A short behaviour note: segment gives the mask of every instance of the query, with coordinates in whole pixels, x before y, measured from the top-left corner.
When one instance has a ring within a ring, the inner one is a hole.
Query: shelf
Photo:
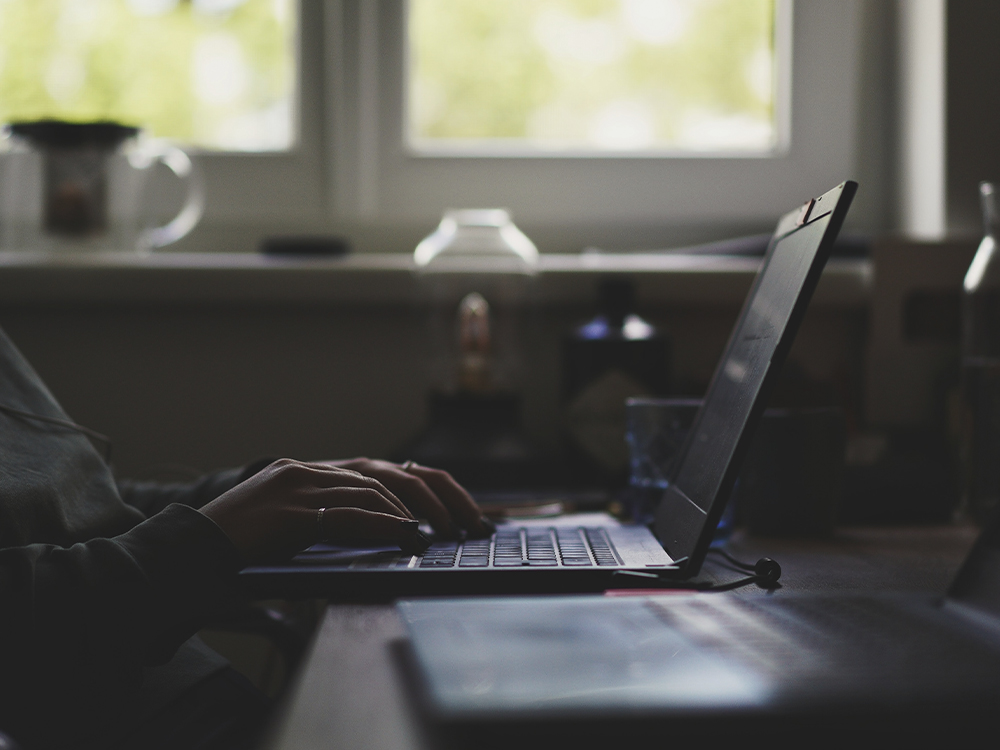
[[[348,305],[412,305],[428,299],[428,277],[419,275],[410,255],[403,254],[358,254],[337,258],[284,258],[252,254],[163,252],[147,254],[108,252],[75,255],[0,251],[0,298],[5,306],[111,306]],[[531,297],[544,305],[585,304],[593,300],[595,279],[605,275],[622,274],[635,277],[642,305],[740,305],[761,262],[754,257],[650,253],[620,254],[588,252],[580,254],[543,254],[530,285]],[[814,304],[848,308],[868,305],[874,277],[871,260],[835,258],[828,263],[814,299]],[[499,274],[469,263],[454,263],[438,276],[449,289],[494,282]]]

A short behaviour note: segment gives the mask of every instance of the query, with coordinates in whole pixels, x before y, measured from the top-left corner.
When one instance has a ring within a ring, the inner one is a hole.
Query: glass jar
[[[477,491],[538,485],[542,462],[522,427],[524,369],[526,365],[521,346],[530,330],[532,287],[537,270],[538,248],[514,225],[505,209],[461,209],[446,211],[437,229],[419,244],[414,253],[414,266],[427,309],[427,420],[418,436],[398,451],[398,456],[446,469],[464,485]]]

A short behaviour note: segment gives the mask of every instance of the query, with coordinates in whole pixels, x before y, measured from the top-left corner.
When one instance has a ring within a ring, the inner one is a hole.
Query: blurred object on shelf
[[[841,524],[936,523],[950,520],[959,506],[962,490],[961,451],[964,404],[961,389],[961,328],[963,283],[976,252],[976,241],[957,239],[930,243],[888,237],[873,244],[874,280],[868,337],[863,359],[865,371],[863,419],[849,433]]]
[[[168,245],[187,235],[198,223],[203,213],[205,200],[203,180],[197,166],[182,149],[163,142],[144,139],[139,128],[111,122],[69,122],[54,120],[12,123],[6,127],[9,144],[0,181],[0,236],[4,249],[76,252],[101,250],[146,251]],[[183,185],[186,192],[181,207],[168,222],[158,225],[164,210],[146,199],[149,179],[156,164],[165,165]]]
[[[625,441],[625,404],[628,397],[666,395],[670,388],[671,349],[669,340],[635,311],[635,284],[630,278],[607,277],[599,282],[598,313],[589,321],[575,328],[563,341],[562,375],[566,441],[569,460],[582,480],[606,486],[624,487],[628,474],[628,448]]]
[[[492,389],[490,308],[484,297],[477,292],[471,292],[463,298],[458,309],[458,345],[459,351],[458,374],[458,389],[470,393],[486,393]]]
[[[538,260],[538,250],[528,237],[515,226],[508,211],[504,209],[494,208],[490,209],[450,209],[445,212],[437,228],[418,245],[414,252],[414,260],[417,266],[429,272],[448,270],[448,261],[453,259],[478,264],[481,270],[521,273],[533,273]]]
[[[427,400],[428,416],[426,426],[419,435],[396,453],[402,461],[409,459],[447,469],[462,483],[474,489],[488,489],[536,486],[549,471],[547,463],[525,437],[521,420],[522,396],[522,342],[531,308],[531,287],[539,254],[532,242],[514,226],[507,211],[500,209],[447,210],[437,229],[417,246],[414,255],[417,277],[429,303],[427,360],[430,385]]]
[[[350,254],[351,248],[349,241],[343,237],[325,236],[277,236],[264,239],[260,246],[260,252],[266,255],[276,256],[329,257],[340,257]]]

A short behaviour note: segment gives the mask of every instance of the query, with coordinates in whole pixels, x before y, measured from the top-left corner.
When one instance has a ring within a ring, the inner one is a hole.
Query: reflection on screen
[[[706,395],[705,405],[693,430],[693,434],[674,484],[706,513],[717,494],[728,463],[735,449],[812,263],[818,246],[830,219],[828,215],[779,240],[766,266],[759,274],[756,293],[733,334],[726,352]]]

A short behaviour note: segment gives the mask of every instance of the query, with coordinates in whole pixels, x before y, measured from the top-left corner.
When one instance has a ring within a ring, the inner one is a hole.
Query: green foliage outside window
[[[775,146],[775,0],[446,0],[411,0],[409,25],[411,61],[409,99],[411,141],[416,145],[521,142],[544,148],[735,150],[767,150]]]
[[[409,7],[410,62],[408,100],[410,139],[416,145],[530,145],[541,149],[767,151],[776,144],[774,0],[410,0]],[[293,142],[296,0],[0,0],[0,121],[41,119],[111,120],[140,125],[157,135],[208,148],[263,150],[288,148]]]
[[[53,118],[75,121],[111,120],[144,127],[154,135],[202,147],[241,150],[283,149],[291,146],[295,71],[295,0],[0,0],[0,122]]]

